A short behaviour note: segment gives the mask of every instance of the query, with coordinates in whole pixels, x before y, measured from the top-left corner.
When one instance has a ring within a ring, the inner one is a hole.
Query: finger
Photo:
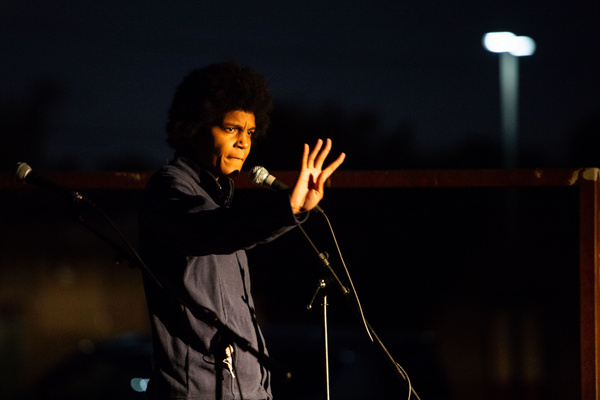
[[[331,172],[335,171],[344,161],[346,157],[346,154],[342,152],[338,157],[338,158],[331,163],[326,169],[333,168]]]
[[[343,162],[344,161],[346,156],[345,153],[341,153],[336,160],[335,160],[322,171],[319,177],[319,181],[322,181],[323,185],[326,181],[333,173]]]
[[[308,160],[308,164],[307,164],[309,168],[314,168],[314,165],[315,159],[320,150],[322,146],[323,142],[320,138],[313,149],[310,153]]]
[[[332,141],[328,138],[326,142],[325,146],[321,152],[318,156],[315,162],[315,168],[320,169],[322,168],[323,164],[331,149],[332,145]]]
[[[309,148],[308,144],[304,144],[303,152],[301,169],[302,169],[306,168],[308,160],[309,152]]]

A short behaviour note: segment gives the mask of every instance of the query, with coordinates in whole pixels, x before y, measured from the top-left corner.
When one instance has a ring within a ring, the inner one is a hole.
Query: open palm
[[[301,170],[297,181],[292,192],[290,200],[294,213],[299,213],[311,210],[320,202],[324,195],[324,185],[327,180],[337,168],[341,165],[345,158],[345,154],[343,153],[323,170],[323,165],[332,147],[332,141],[327,139],[323,148],[323,142],[320,138],[312,150],[312,152],[307,144],[304,145]]]

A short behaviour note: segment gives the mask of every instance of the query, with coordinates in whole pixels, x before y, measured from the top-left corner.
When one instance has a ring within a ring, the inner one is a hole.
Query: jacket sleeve
[[[153,238],[152,242],[169,244],[176,253],[188,256],[201,256],[211,254],[229,254],[241,249],[248,250],[257,244],[270,241],[291,229],[301,222],[292,212],[288,194],[280,192],[271,193],[267,196],[261,196],[259,201],[233,203],[232,207],[221,207],[204,191],[199,186],[167,176],[158,176],[151,179],[146,190],[146,198],[140,212],[140,229]]]

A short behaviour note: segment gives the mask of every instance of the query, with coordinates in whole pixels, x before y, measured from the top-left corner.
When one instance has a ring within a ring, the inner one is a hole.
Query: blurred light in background
[[[130,382],[132,389],[137,392],[146,392],[149,379],[141,378],[132,378]]]
[[[484,35],[483,44],[488,51],[499,54],[499,74],[502,130],[503,142],[503,168],[516,168],[518,164],[518,133],[519,81],[519,72],[518,57],[531,55],[535,52],[536,44],[529,36],[518,36],[511,32],[502,32],[491,32]]]
[[[536,46],[535,42],[532,38],[525,36],[517,36],[511,32],[491,32],[484,35],[483,40],[484,47],[491,52],[498,53],[502,53],[506,52],[511,54],[514,56],[530,56],[535,52]]]

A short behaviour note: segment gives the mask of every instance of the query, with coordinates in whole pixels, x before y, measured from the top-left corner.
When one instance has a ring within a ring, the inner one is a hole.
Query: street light
[[[518,88],[519,78],[518,57],[532,55],[535,51],[536,46],[534,41],[530,37],[524,36],[517,36],[510,32],[491,32],[484,35],[483,40],[483,44],[486,49],[491,52],[500,54],[499,59],[500,73],[500,90],[501,112],[504,153],[504,168],[516,168],[517,160],[518,108]]]

